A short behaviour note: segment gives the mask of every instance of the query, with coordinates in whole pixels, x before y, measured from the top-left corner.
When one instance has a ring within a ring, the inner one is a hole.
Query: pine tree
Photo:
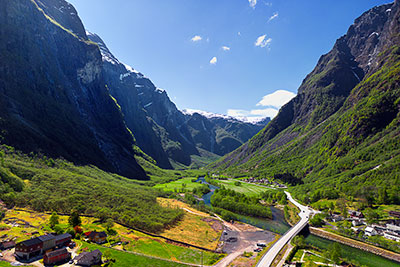
[[[55,226],[59,224],[59,217],[57,213],[55,212],[54,211],[49,219],[49,224],[52,230],[53,229],[54,231]]]
[[[73,211],[71,215],[68,220],[69,224],[73,227],[75,227],[81,225],[81,219],[77,211]]]

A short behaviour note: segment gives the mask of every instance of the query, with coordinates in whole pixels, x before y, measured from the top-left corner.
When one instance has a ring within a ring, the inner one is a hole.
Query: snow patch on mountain
[[[266,119],[263,117],[234,117],[222,114],[219,114],[200,110],[192,109],[185,109],[181,111],[181,112],[186,115],[192,115],[196,113],[205,117],[209,119],[214,118],[220,118],[225,119],[229,121],[237,121],[246,123],[257,124]]]

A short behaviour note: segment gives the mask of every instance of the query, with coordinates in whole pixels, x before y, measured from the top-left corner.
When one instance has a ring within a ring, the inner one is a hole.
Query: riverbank
[[[349,246],[355,248],[380,256],[384,257],[386,258],[400,263],[400,254],[395,253],[369,244],[358,241],[345,237],[332,233],[328,232],[318,228],[310,227],[310,233],[317,236]]]

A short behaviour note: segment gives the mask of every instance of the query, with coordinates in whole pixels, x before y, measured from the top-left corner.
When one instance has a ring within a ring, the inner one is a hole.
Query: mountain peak
[[[215,113],[194,109],[185,109],[181,111],[181,112],[186,115],[191,115],[198,114],[203,116],[209,119],[215,118],[219,118],[231,121],[235,121],[239,122],[248,123],[252,124],[257,125],[264,122],[265,121],[269,122],[271,118],[263,117],[249,117],[241,116],[235,117],[227,115]]]

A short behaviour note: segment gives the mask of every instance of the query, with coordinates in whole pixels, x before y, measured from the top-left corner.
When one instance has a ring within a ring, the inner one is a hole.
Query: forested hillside
[[[102,219],[111,218],[116,221],[136,228],[152,232],[158,232],[179,220],[184,212],[180,210],[162,207],[158,204],[156,198],[165,194],[150,187],[155,182],[166,182],[170,180],[179,178],[182,173],[170,171],[164,171],[147,163],[147,174],[152,177],[152,181],[137,181],[125,178],[118,175],[105,172],[93,166],[77,166],[64,160],[54,160],[45,156],[33,154],[26,155],[8,146],[0,146],[0,197],[9,208],[14,206],[31,208],[37,211],[55,211],[69,214],[73,211],[77,211],[81,214],[92,215]]]

